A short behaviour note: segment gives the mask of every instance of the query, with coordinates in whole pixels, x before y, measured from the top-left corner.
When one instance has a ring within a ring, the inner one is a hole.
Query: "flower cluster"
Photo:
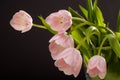
[[[119,31],[115,33],[110,28],[106,27],[106,24],[104,23],[104,19],[101,11],[97,5],[97,0],[95,0],[94,5],[91,5],[91,1],[93,0],[87,0],[88,6],[88,10],[81,6],[80,5],[80,9],[83,13],[85,18],[84,18],[71,8],[70,7],[68,12],[68,10],[60,10],[57,12],[51,13],[46,19],[42,18],[44,17],[38,16],[43,24],[44,25],[33,24],[32,20],[33,21],[31,16],[26,12],[22,10],[21,10],[13,15],[13,17],[10,22],[10,24],[15,30],[22,31],[22,33],[29,31],[32,27],[32,26],[40,28],[46,29],[55,35],[49,40],[49,49],[52,58],[55,62],[54,64],[59,70],[64,72],[64,74],[68,75],[72,75],[75,77],[77,77],[79,75],[83,62],[83,58],[85,62],[84,63],[85,64],[87,68],[86,72],[91,78],[99,79],[103,79],[107,80],[111,78],[108,77],[111,75],[113,67],[112,65],[111,65],[113,61],[116,65],[120,66],[119,65],[120,51],[120,43],[119,45],[120,36],[119,38],[120,34]],[[119,12],[118,21],[120,21],[120,14]],[[120,25],[118,22],[118,29]],[[115,74],[119,72],[117,72],[113,71]]]
[[[71,13],[66,10],[61,10],[59,11],[51,14],[46,18],[46,22],[50,25],[52,29],[57,31],[58,33],[51,38],[49,42],[50,42],[49,49],[51,53],[53,60],[57,60],[55,62],[55,66],[59,68],[59,70],[64,72],[66,75],[70,75],[73,74],[75,78],[76,77],[77,77],[80,72],[82,64],[82,57],[79,50],[75,49],[74,46],[74,42],[73,38],[69,35],[68,36],[66,30],[68,30],[72,24],[72,18]],[[19,31],[20,29],[23,32],[29,31],[31,29],[32,25],[32,17],[25,12],[26,11],[21,10],[20,11],[16,13],[13,17],[13,18],[10,22],[11,26],[15,29]],[[88,68],[87,72],[89,73],[91,77],[96,77],[96,75],[99,75],[102,80],[105,76],[106,72],[106,62],[104,58],[98,55],[91,58],[89,64],[88,63]]]

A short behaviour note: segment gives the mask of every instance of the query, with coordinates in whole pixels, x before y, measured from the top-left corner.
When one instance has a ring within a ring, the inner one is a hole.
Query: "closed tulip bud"
[[[89,75],[89,76],[94,78],[94,77],[98,76],[101,78],[99,79],[104,79],[106,75],[106,69],[107,71],[106,66],[106,61],[102,56],[96,55],[91,58],[90,59],[88,63],[87,72]]]
[[[64,33],[60,33],[62,34],[57,34],[51,38],[49,42],[50,42],[49,49],[51,53],[52,58],[55,60],[56,60],[56,56],[60,53],[65,49],[70,47],[74,47],[74,42],[71,36],[68,35]]]
[[[12,20],[11,18],[10,24],[14,29],[18,31],[22,31],[22,33],[29,31],[32,27],[33,23],[31,22],[33,21],[31,16],[26,12],[22,10],[20,10],[20,11],[14,14]]]
[[[59,70],[62,71],[67,75],[74,75],[74,77],[77,77],[80,72],[82,64],[82,57],[79,51],[74,48],[68,48],[66,49],[58,55],[56,56],[57,60],[55,62],[55,66],[58,67]]]
[[[64,32],[70,28],[72,24],[72,18],[71,13],[66,10],[60,10],[57,12],[52,13],[46,18],[46,22],[50,25],[53,30],[58,31],[58,33],[60,33]]]

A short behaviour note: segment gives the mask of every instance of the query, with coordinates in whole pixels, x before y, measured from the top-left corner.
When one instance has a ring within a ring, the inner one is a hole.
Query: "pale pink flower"
[[[57,34],[51,38],[49,42],[50,42],[49,49],[51,53],[52,58],[55,60],[56,60],[56,56],[60,53],[65,49],[70,47],[74,47],[74,42],[71,36],[70,36],[65,33],[60,33],[62,34]]]
[[[58,67],[59,70],[62,71],[67,75],[74,75],[74,77],[77,77],[79,74],[81,69],[82,63],[82,57],[80,53],[77,49],[73,48],[68,48],[66,49],[58,55],[56,56],[57,60],[55,62],[55,66]]]
[[[10,24],[15,30],[22,31],[22,33],[29,31],[32,27],[33,23],[31,22],[33,21],[31,16],[26,12],[22,10],[20,10],[20,11],[14,14],[12,20],[11,18]]]
[[[70,28],[72,24],[72,18],[71,13],[66,10],[60,10],[57,12],[55,12],[51,14],[46,18],[46,22],[50,25],[53,30],[58,31],[58,34],[60,32],[64,32]]]
[[[104,79],[106,75],[106,69],[107,71],[106,66],[106,61],[102,56],[96,55],[91,58],[90,59],[88,63],[87,73],[88,73],[90,77],[94,77],[98,76],[101,78],[99,79]]]

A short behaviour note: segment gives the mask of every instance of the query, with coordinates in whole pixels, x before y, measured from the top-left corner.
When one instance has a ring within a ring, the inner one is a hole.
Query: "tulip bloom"
[[[46,22],[50,25],[53,30],[58,31],[58,33],[64,32],[69,29],[72,24],[72,18],[71,13],[66,10],[60,10],[57,12],[55,12],[51,14],[46,18]]]
[[[68,35],[64,33],[60,33],[62,34],[57,34],[51,38],[49,42],[50,42],[49,49],[51,53],[52,58],[55,60],[56,60],[56,56],[60,53],[65,49],[70,47],[74,47],[74,42],[71,36]]]
[[[56,59],[55,64],[55,66],[58,67],[59,70],[62,71],[67,75],[72,75],[73,73],[74,77],[77,77],[81,69],[82,63],[82,57],[79,51],[74,48],[68,48],[66,49],[62,52],[56,56],[57,61]]]
[[[96,77],[97,75],[101,78],[99,79],[104,79],[106,74],[106,61],[102,56],[97,55],[93,56],[89,61],[88,64],[87,73],[88,73],[90,77]]]
[[[22,33],[29,31],[32,27],[33,23],[31,22],[33,21],[31,16],[26,12],[22,10],[20,10],[20,11],[14,14],[12,20],[11,18],[10,24],[15,30],[22,31]]]

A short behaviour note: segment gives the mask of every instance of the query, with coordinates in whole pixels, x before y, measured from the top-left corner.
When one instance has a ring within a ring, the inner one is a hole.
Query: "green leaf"
[[[39,16],[37,17],[41,20],[43,24],[51,33],[56,34],[57,34],[57,31],[52,30],[49,24],[48,25],[42,16]]]
[[[104,26],[105,27],[106,26],[104,22],[104,18],[102,13],[100,9],[97,5],[95,5],[93,10],[94,14],[93,12],[94,16],[94,22],[97,23],[98,26]]]
[[[79,6],[79,7],[81,11],[85,17],[87,20],[88,18],[88,12],[85,8],[80,5]]]
[[[119,57],[120,59],[120,45],[118,40],[115,35],[111,34],[107,35],[107,37],[109,41],[110,45],[115,53],[116,53],[117,57]]]
[[[73,17],[78,17],[83,18],[81,15],[70,7],[68,9],[70,13],[71,13]]]
[[[95,23],[99,26],[106,26],[104,22],[104,18],[102,12],[98,6],[97,7],[98,0],[95,0],[94,3],[93,7],[93,11],[94,23]]]
[[[98,43],[100,43],[99,39],[100,41],[100,33],[99,31],[96,27],[92,26],[91,26],[87,28],[85,32],[86,33],[87,41],[88,45],[89,44],[91,40],[91,38],[90,40],[91,36],[95,35],[94,34],[98,36]]]
[[[107,74],[104,80],[120,80],[120,61],[117,57],[116,59],[116,56],[112,55],[113,59],[112,57],[111,62],[110,60],[107,67],[108,69],[107,70]]]
[[[95,8],[97,6],[98,0],[95,0],[93,6]]]
[[[117,36],[118,41],[120,41],[120,32],[115,32],[116,38]]]
[[[80,49],[80,51],[83,51],[81,52],[89,58],[91,57],[93,52],[91,50],[90,44],[89,46],[86,42],[87,41],[84,41],[85,36],[84,35],[79,29],[72,31],[72,36],[75,41],[77,44],[77,45],[81,44]]]
[[[87,0],[87,4],[88,12],[88,19],[91,23],[93,20],[93,9],[92,0]]]
[[[119,9],[117,20],[117,26],[116,24],[117,28],[117,31],[120,32],[120,11]]]
[[[76,43],[79,44],[79,43],[84,37],[83,33],[80,31],[78,30],[80,29],[75,29],[77,30],[72,31],[72,36]]]

